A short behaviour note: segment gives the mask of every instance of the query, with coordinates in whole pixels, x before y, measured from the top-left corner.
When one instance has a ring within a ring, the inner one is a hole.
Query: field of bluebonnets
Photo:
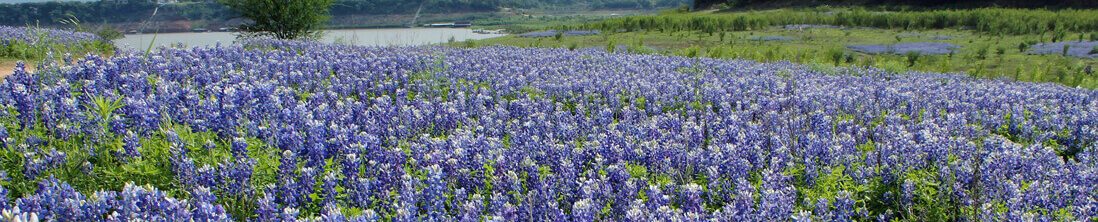
[[[0,207],[4,220],[85,221],[282,221],[305,220],[330,221],[826,221],[871,220],[964,221],[1094,221],[1098,216],[1098,92],[1059,85],[969,78],[960,74],[898,73],[848,67],[825,73],[794,64],[615,53],[595,49],[449,48],[443,47],[377,48],[260,40],[209,48],[165,48],[148,52],[120,52],[108,58],[95,55],[31,74],[20,70],[0,82],[0,168],[3,172]]]
[[[100,40],[95,34],[75,31],[33,27],[22,27],[0,26],[0,59],[11,58],[26,60],[33,60],[44,59],[50,55],[58,57],[65,53],[75,54],[90,53],[105,53],[113,50],[109,43]],[[4,70],[0,73],[10,73],[11,70]]]

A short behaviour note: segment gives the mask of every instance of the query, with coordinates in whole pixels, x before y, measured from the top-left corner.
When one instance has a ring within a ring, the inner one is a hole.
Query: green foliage
[[[329,9],[335,0],[299,0],[289,1],[267,0],[218,0],[223,4],[243,17],[251,20],[251,22],[240,26],[240,30],[251,36],[259,36],[274,37],[280,39],[312,39],[319,38],[321,30],[329,18]]]
[[[123,107],[124,103],[123,105],[121,98],[119,98],[112,100],[105,97],[99,96],[93,96],[92,99],[93,103],[87,108],[97,114],[101,120],[107,120],[113,115],[115,111]]]

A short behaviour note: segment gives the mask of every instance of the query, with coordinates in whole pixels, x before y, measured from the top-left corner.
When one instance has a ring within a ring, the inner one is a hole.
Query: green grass
[[[1088,88],[1098,88],[1098,76],[1084,74],[1085,67],[1098,65],[1098,61],[1055,55],[1029,55],[1019,50],[1019,45],[1050,41],[1052,37],[1048,35],[1029,34],[1011,35],[989,35],[973,30],[944,29],[913,31],[862,28],[852,29],[822,29],[788,30],[777,26],[759,30],[718,32],[711,35],[702,31],[664,31],[606,32],[602,35],[554,38],[524,38],[513,36],[481,40],[471,43],[453,44],[464,47],[469,45],[480,46],[503,45],[525,47],[579,48],[622,48],[637,53],[649,53],[731,59],[745,59],[763,61],[787,61],[809,64],[825,69],[830,66],[852,66],[875,67],[894,72],[917,71],[946,72],[964,72],[974,77],[995,78],[1005,78],[1036,82],[1054,82]],[[846,45],[863,44],[892,44],[902,42],[945,42],[958,45],[963,48],[953,55],[873,55],[857,53],[847,49]],[[751,39],[762,36],[779,36],[794,37],[793,41],[760,41]],[[950,36],[950,40],[933,40],[934,36]],[[903,37],[911,34],[919,34],[912,37]]]
[[[842,8],[820,7],[808,9],[785,9],[728,13],[676,13],[672,12],[649,16],[638,16],[610,19],[595,23],[575,24],[569,27],[589,29],[639,31],[699,31],[710,33],[729,31],[742,31],[759,30],[778,25],[797,24],[826,24],[839,26],[915,30],[964,28],[995,35],[1012,34],[1048,34],[1063,38],[1069,33],[1098,31],[1098,10],[1074,10],[1016,9],[988,8],[957,10],[895,11],[873,11],[860,8]]]

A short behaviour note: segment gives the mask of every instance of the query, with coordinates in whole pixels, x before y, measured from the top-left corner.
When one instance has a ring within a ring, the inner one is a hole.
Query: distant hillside
[[[28,3],[32,3],[53,2],[58,2],[77,1],[81,1],[85,2],[96,1],[94,0],[0,0],[0,4],[7,4]]]
[[[694,0],[693,5],[695,9],[711,9],[715,8],[744,9],[795,7],[811,7],[827,5],[834,6],[860,6],[885,7],[908,6],[932,8],[949,8],[998,7],[1037,8],[1091,8],[1098,7],[1098,0],[966,0],[962,1],[956,0]]]

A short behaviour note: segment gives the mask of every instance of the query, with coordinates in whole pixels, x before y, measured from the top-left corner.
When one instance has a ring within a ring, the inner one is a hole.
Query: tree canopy
[[[319,37],[320,32],[329,18],[329,9],[335,0],[220,0],[221,3],[252,22],[241,25],[240,30],[247,35],[274,37],[280,39],[294,39]]]

